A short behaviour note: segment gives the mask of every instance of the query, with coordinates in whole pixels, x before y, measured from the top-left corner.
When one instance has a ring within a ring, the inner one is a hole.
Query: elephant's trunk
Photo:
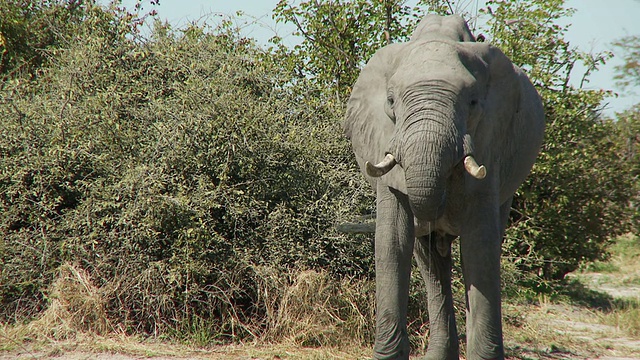
[[[402,165],[405,171],[407,190],[410,204],[415,216],[419,219],[426,221],[435,221],[444,214],[446,203],[446,191],[447,181],[455,164],[459,161],[462,154],[462,138],[453,118],[438,111],[421,111],[419,115],[420,119],[407,119],[409,124],[405,131],[401,147],[402,157]]]

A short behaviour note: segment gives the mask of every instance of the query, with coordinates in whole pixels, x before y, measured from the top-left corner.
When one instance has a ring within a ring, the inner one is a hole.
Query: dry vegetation
[[[122,330],[112,326],[105,313],[101,290],[86,272],[69,264],[61,266],[49,294],[50,304],[40,317],[21,325],[3,326],[0,331],[0,359],[19,358],[84,358],[99,359],[114,358],[127,359],[145,357],[160,359],[176,358],[209,359],[235,358],[240,359],[319,359],[368,358],[371,333],[373,283],[351,279],[336,282],[326,273],[310,271],[300,272],[290,281],[266,272],[261,273],[263,297],[268,305],[267,331],[257,340],[246,344],[224,345],[177,343],[158,337],[126,336]],[[640,352],[640,292],[630,293],[640,281],[640,239],[634,235],[618,238],[610,261],[594,264],[571,276],[563,286],[550,293],[529,298],[525,296],[507,299],[504,307],[505,339],[510,357],[514,359],[568,359],[625,357],[632,358]],[[428,334],[414,335],[413,342],[418,342]]]
[[[50,291],[50,305],[38,318],[20,325],[0,327],[0,358],[46,358],[63,356],[67,358],[99,358],[116,354],[123,359],[140,356],[158,358],[182,357],[215,359],[230,358],[294,358],[315,359],[361,357],[369,351],[362,343],[370,337],[370,320],[372,316],[372,283],[352,280],[334,281],[327,273],[307,271],[298,273],[292,282],[263,272],[261,288],[267,308],[267,330],[259,340],[245,345],[225,345],[217,346],[193,344],[193,333],[189,343],[176,343],[157,337],[126,336],[123,330],[112,326],[105,311],[101,291],[87,273],[72,265],[66,264],[61,267]],[[211,334],[203,334],[203,344],[210,340]]]
[[[640,350],[640,287],[640,238],[634,235],[627,235],[617,238],[611,249],[612,255],[608,261],[592,263],[580,271],[570,274],[562,285],[552,295],[539,295],[531,305],[508,304],[505,309],[506,334],[511,334],[509,341],[514,354],[526,358],[530,356],[536,357],[577,358],[619,357],[639,358]]]

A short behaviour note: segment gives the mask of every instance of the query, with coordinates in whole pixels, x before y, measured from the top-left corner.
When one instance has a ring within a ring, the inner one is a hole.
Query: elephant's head
[[[495,139],[503,134],[501,120],[518,111],[518,80],[513,65],[500,50],[484,43],[476,43],[463,19],[457,16],[444,17],[428,16],[419,25],[409,42],[389,45],[379,50],[362,71],[348,103],[345,125],[346,134],[351,139],[358,161],[373,183],[379,181],[408,195],[410,204],[415,216],[424,221],[434,221],[444,214],[447,198],[447,185],[456,166],[464,167],[470,175],[465,178],[481,180],[492,171],[490,161],[493,156],[486,141],[478,139]],[[487,168],[478,165],[475,158],[487,164]]]

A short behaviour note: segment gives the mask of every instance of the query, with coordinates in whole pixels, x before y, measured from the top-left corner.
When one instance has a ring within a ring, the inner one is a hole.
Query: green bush
[[[96,6],[94,0],[38,0],[0,0],[0,68],[0,79],[4,81],[17,76],[37,76],[38,70],[41,66],[47,64],[50,59],[54,58],[58,49],[65,48],[75,41],[79,40],[88,26],[92,26],[96,31],[102,31],[103,36],[120,37],[124,34],[134,34],[141,21],[113,21],[113,15]],[[120,13],[121,17],[131,20],[135,17],[129,13]]]
[[[489,23],[493,37],[491,41],[498,46],[518,65],[527,71],[543,99],[547,124],[544,144],[531,174],[516,194],[512,208],[511,225],[507,230],[506,240],[503,247],[508,256],[523,270],[536,274],[546,279],[560,279],[583,263],[605,258],[610,239],[627,231],[633,218],[628,206],[632,196],[633,178],[627,175],[627,165],[617,148],[614,124],[601,120],[602,102],[608,93],[604,90],[590,90],[569,83],[575,63],[581,63],[587,67],[581,81],[588,82],[589,75],[610,58],[608,53],[586,54],[573,47],[563,38],[568,26],[562,27],[555,24],[558,19],[572,15],[574,10],[565,8],[562,1],[531,0],[526,2],[509,1],[488,3],[492,17]],[[514,17],[527,20],[513,22]]]
[[[192,27],[177,31],[157,23],[149,40],[142,41],[126,32],[114,32],[112,28],[127,28],[128,17],[90,8],[80,39],[60,48],[36,78],[16,77],[6,82],[0,110],[0,211],[1,257],[4,265],[0,277],[1,319],[14,321],[39,314],[46,306],[57,268],[71,264],[88,272],[104,297],[109,318],[131,332],[165,333],[207,324],[214,335],[252,337],[261,327],[266,308],[259,292],[260,275],[253,269],[263,265],[285,274],[289,269],[324,268],[331,274],[372,274],[372,243],[358,236],[347,237],[334,231],[337,222],[374,204],[351,160],[350,150],[340,128],[341,104],[324,100],[302,79],[296,79],[249,39],[241,38],[225,23],[216,28]],[[94,26],[110,16],[104,26]]]

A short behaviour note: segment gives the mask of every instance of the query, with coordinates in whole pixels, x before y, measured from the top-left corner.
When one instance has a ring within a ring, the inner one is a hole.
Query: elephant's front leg
[[[489,206],[490,202],[486,201],[484,205],[476,203],[471,209],[471,213],[467,218],[466,226],[461,235],[461,252],[464,278],[467,296],[467,359],[471,360],[482,359],[504,359],[504,354],[501,317],[501,302],[500,265],[501,243],[500,215],[497,205]]]
[[[424,359],[432,359],[436,360],[447,359],[459,359],[459,348],[451,284],[451,253],[450,249],[453,236],[443,235],[434,233],[429,236],[419,237],[416,242],[414,251],[417,264],[425,281],[428,299],[429,323],[429,340],[427,353]]]
[[[407,308],[411,267],[411,260],[414,242],[414,222],[407,198],[404,194],[378,183],[377,196],[377,210],[375,246],[376,284],[376,334],[374,350],[374,359],[409,359],[409,341],[406,327],[407,323]]]

